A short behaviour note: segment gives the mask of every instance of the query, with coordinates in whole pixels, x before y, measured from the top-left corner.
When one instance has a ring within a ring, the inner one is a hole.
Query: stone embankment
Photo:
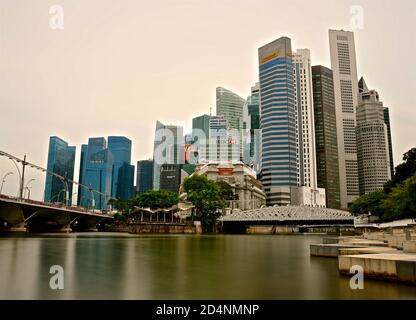
[[[338,258],[339,273],[351,276],[353,267],[357,266],[361,266],[364,272],[364,277],[386,280],[410,283],[416,285],[416,226],[407,226],[405,227],[394,227],[381,230],[377,229],[365,229],[360,237],[340,237],[324,238],[322,244],[314,244],[310,245],[310,256]]]
[[[187,223],[165,223],[135,222],[116,226],[112,225],[108,225],[103,227],[101,231],[110,232],[118,232],[136,234],[201,234],[202,232],[201,223],[198,221]]]

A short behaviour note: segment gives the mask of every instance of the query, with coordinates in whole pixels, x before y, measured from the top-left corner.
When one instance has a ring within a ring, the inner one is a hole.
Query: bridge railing
[[[5,199],[19,202],[29,204],[39,205],[46,206],[52,208],[60,208],[67,209],[75,211],[77,211],[85,213],[91,213],[91,211],[86,208],[82,207],[74,206],[66,206],[65,204],[61,203],[49,203],[41,201],[34,200],[15,197],[7,195],[1,194],[0,195],[0,199]],[[101,212],[94,212],[92,213],[104,214],[106,213],[99,211]]]

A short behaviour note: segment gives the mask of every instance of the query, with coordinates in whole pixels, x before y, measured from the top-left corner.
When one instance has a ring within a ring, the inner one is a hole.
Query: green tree
[[[383,219],[386,220],[402,219],[407,218],[416,218],[416,176],[412,176],[394,188],[391,191],[383,202],[383,206],[384,212]]]
[[[197,216],[201,219],[201,224],[204,231],[212,232],[216,224],[218,219],[221,215],[220,209],[224,209],[224,201],[221,196],[220,187],[216,182],[207,179],[205,176],[195,174],[185,179],[183,185],[184,190],[187,194],[187,200],[191,202],[195,208]]]
[[[234,200],[235,198],[235,196],[232,188],[229,184],[224,181],[221,181],[217,183],[219,187],[220,195],[223,200]]]
[[[411,148],[408,152],[404,153],[403,158],[404,162],[395,167],[395,173],[391,180],[386,183],[384,187],[385,193],[389,193],[394,187],[403,182],[407,179],[415,175],[416,175],[416,148]]]
[[[353,215],[368,214],[370,213],[380,218],[384,215],[384,210],[382,206],[383,201],[386,197],[386,196],[383,190],[379,190],[362,196],[357,199],[350,205],[349,210]]]
[[[128,211],[128,209],[127,202],[121,199],[117,198],[110,198],[108,201],[108,205],[110,205],[114,208],[122,212],[124,212]]]
[[[169,208],[179,203],[179,198],[177,194],[167,190],[150,190],[140,194],[135,198],[131,201],[132,205],[139,207],[148,207],[153,209],[160,208]]]

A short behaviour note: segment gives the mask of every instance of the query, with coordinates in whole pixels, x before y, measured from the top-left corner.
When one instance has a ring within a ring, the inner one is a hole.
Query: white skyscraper
[[[294,81],[297,131],[297,152],[298,180],[298,186],[310,187],[316,190],[317,186],[316,157],[314,119],[314,111],[312,85],[312,77],[310,53],[309,49],[301,49],[296,51],[293,55]]]
[[[379,99],[379,95],[377,91],[368,89],[363,78],[360,80],[361,88],[358,101],[357,114],[357,148],[360,195],[366,194],[383,189],[384,184],[391,179],[388,128],[385,120],[383,103]]]
[[[340,182],[340,196],[341,208],[346,209],[359,195],[356,137],[356,108],[358,104],[358,82],[356,60],[354,37],[353,32],[333,30],[329,30],[329,38],[331,62],[331,67],[333,71],[335,101],[337,128],[338,149]]]

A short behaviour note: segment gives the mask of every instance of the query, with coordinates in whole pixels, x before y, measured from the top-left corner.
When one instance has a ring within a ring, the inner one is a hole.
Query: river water
[[[268,235],[147,235],[140,236],[118,233],[76,233],[70,234],[30,234],[22,236],[10,235],[0,235],[0,299],[416,299],[416,287],[405,285],[365,279],[364,290],[352,290],[349,286],[349,278],[338,274],[337,259],[309,257],[309,244],[322,242],[321,236],[292,235],[288,236]],[[51,290],[50,285],[50,268],[54,265],[62,266],[64,290]]]

